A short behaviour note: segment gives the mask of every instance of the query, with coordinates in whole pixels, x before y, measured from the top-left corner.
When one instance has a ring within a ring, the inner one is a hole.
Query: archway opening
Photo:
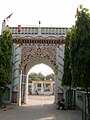
[[[45,101],[46,98],[46,100],[49,99],[52,104],[54,101],[55,84],[55,75],[53,70],[52,69],[52,68],[45,64],[41,63],[36,65],[35,65],[29,70],[28,75],[28,102],[29,104],[29,99],[33,98],[32,97],[38,100],[39,100],[40,97],[42,100],[43,101]]]

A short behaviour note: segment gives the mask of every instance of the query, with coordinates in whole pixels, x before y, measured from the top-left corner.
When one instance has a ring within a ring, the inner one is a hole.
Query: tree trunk
[[[88,120],[90,120],[90,106],[89,97],[89,93],[88,88],[87,86],[86,92],[87,96],[88,108]]]

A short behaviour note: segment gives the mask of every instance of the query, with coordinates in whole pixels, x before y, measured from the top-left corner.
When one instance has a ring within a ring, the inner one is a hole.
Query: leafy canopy
[[[66,85],[70,85],[70,78],[71,80],[71,85],[74,87],[81,87],[85,88],[90,87],[90,14],[88,9],[84,8],[81,6],[80,5],[80,10],[77,14],[76,17],[77,19],[74,27],[72,27],[70,32],[67,34],[66,39],[65,54],[64,63],[64,67],[63,84]],[[70,74],[71,71],[71,76],[69,76]]]
[[[31,82],[33,80],[46,80],[44,79],[49,80],[51,79],[54,80],[55,77],[54,74],[52,74],[45,76],[41,73],[31,73],[29,76],[29,82]]]
[[[12,40],[12,36],[10,32],[11,31],[6,30],[4,31],[3,31],[2,35],[0,37],[0,86],[5,87],[9,82],[10,84],[11,74],[12,66],[11,62],[12,48],[13,41]]]

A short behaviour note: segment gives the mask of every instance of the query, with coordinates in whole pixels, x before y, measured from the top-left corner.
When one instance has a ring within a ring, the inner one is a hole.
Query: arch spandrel
[[[34,58],[32,59],[28,61],[27,60],[25,64],[23,64],[23,68],[26,64],[27,65],[26,69],[27,67],[26,72],[27,74],[29,70],[34,66],[38,64],[42,64],[41,63],[48,65],[55,73],[56,69],[56,64],[54,64],[47,59],[45,58]],[[43,69],[43,68],[42,67],[42,69]]]
[[[30,67],[27,67],[27,71],[29,71],[30,68],[37,64],[38,64],[42,63],[47,65],[53,69],[54,72],[56,68],[56,47],[54,46],[45,46],[41,47],[40,45],[40,47],[34,46],[24,46],[22,47],[21,60],[21,64],[23,68],[26,64]]]

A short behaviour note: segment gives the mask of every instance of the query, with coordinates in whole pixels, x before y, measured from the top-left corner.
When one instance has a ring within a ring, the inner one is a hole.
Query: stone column
[[[63,62],[64,54],[64,45],[59,45],[57,48],[56,54],[57,53],[56,57],[57,71],[55,85],[55,103],[57,103],[58,99],[59,98],[58,93],[63,93],[63,87],[61,86],[62,82],[63,70],[64,60]]]
[[[26,75],[26,79],[25,92],[25,96],[24,103],[26,103],[27,105],[28,101],[28,75]]]
[[[50,92],[53,92],[53,84],[54,83],[50,82]]]
[[[18,106],[21,106],[21,87],[22,75],[22,70],[20,70],[20,78],[19,83],[18,87],[19,85],[18,90]]]
[[[34,90],[34,82],[32,80],[32,93],[33,95],[35,91]]]
[[[43,82],[41,84],[41,93],[44,93]]]
[[[35,83],[35,90],[39,89],[38,88],[37,83]]]
[[[13,61],[12,59],[13,63],[12,74],[12,102],[15,103],[19,104],[19,100],[18,95],[19,97],[18,93],[19,89],[19,85],[20,81],[19,82],[20,78],[20,70],[21,56],[21,48],[18,44],[14,43],[13,46],[13,59],[12,57]]]

